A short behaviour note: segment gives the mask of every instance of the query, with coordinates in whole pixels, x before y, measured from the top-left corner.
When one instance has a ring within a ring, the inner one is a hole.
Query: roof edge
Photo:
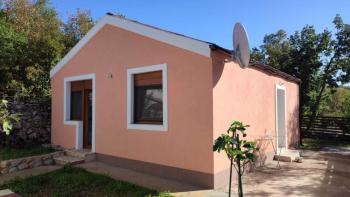
[[[247,68],[252,68],[268,74],[281,77],[289,81],[291,81],[300,84],[301,82],[302,81],[298,78],[286,73],[266,64],[265,64],[258,62],[252,62],[254,63],[250,63],[250,66]],[[233,51],[219,46],[215,44],[211,44],[210,46],[211,50],[219,50],[228,55],[232,56],[232,53]]]
[[[210,47],[211,43],[206,42],[193,38],[161,29],[134,21],[113,15],[107,13],[102,19],[98,21],[96,25],[69,51],[55,67],[51,69],[50,74],[50,79],[69,62],[105,25],[110,25],[135,33],[167,44],[187,50],[206,57],[211,57],[211,51]]]
[[[250,64],[250,68],[256,69],[258,70],[266,73],[269,74],[281,77],[289,81],[291,81],[300,84],[301,82],[302,81],[298,78],[277,69],[273,67],[262,63],[256,62]]]

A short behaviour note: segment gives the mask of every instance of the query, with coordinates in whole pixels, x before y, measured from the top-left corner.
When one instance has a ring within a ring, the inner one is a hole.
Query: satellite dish
[[[236,23],[233,30],[233,57],[238,61],[239,65],[243,68],[245,68],[249,66],[250,58],[250,49],[249,45],[248,36],[243,25],[240,23]]]

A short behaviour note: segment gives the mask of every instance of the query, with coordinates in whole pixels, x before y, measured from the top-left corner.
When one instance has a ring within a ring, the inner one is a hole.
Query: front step
[[[56,164],[60,165],[64,165],[69,164],[74,165],[84,163],[84,159],[82,158],[75,157],[64,155],[66,156],[62,156],[54,158]]]
[[[84,159],[85,163],[86,162],[94,161],[96,158],[96,157],[95,153],[93,153],[89,150],[76,150],[68,149],[70,150],[65,150],[65,154],[68,156],[75,157],[79,158]]]
[[[300,162],[302,161],[302,157],[300,155],[300,151],[296,150],[285,150],[283,151],[279,154],[274,155],[274,160],[282,161],[286,162],[290,162],[294,161],[296,162]]]

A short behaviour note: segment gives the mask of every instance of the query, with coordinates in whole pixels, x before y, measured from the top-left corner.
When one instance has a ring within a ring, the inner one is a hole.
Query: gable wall
[[[175,47],[114,27],[107,25],[79,51],[77,55],[64,66],[52,79],[52,143],[62,145],[66,147],[73,148],[75,144],[75,126],[63,125],[63,81],[65,77],[94,73],[96,74],[96,152],[103,154],[179,168],[187,169],[212,174],[213,168],[212,139],[212,87],[211,77],[212,67],[210,58],[206,57]],[[153,65],[165,63],[168,65],[168,132],[131,130],[127,129],[127,68]],[[107,79],[107,73],[112,73],[113,79]]]

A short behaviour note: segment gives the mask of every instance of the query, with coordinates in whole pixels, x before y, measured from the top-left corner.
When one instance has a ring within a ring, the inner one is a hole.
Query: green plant
[[[247,135],[246,133],[246,129],[250,125],[245,125],[241,122],[237,121],[233,121],[226,134],[222,134],[221,136],[216,139],[213,147],[213,151],[216,151],[220,153],[220,151],[225,151],[227,156],[230,160],[230,168],[229,191],[229,197],[231,196],[232,169],[232,166],[234,166],[237,172],[238,178],[238,193],[239,197],[243,197],[242,177],[246,168],[249,163],[253,162],[255,157],[254,152],[259,150],[258,149],[253,141],[243,140]]]
[[[9,136],[11,129],[12,131],[13,123],[14,122],[18,122],[19,120],[19,114],[11,114],[8,109],[8,101],[4,99],[3,98],[0,102],[0,125],[2,132],[5,132],[7,136],[8,134]]]

